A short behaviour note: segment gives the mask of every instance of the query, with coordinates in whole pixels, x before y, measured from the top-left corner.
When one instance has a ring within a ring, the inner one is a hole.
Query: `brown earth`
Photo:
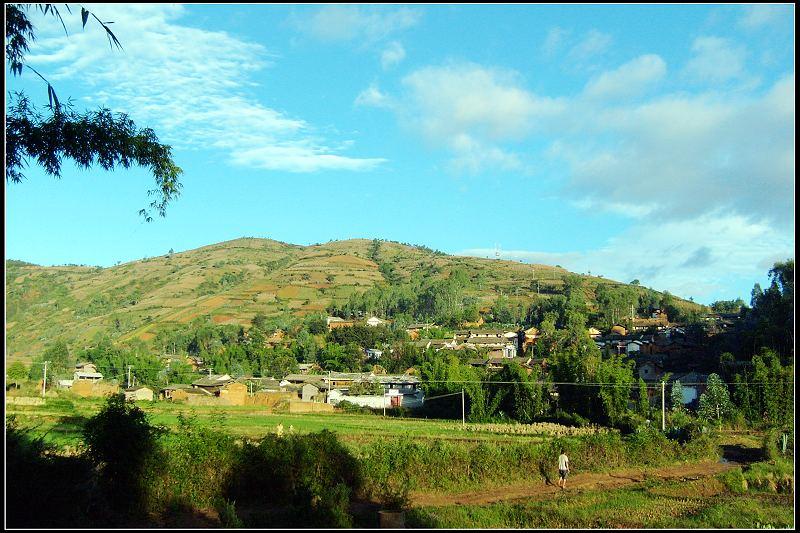
[[[546,499],[559,492],[576,493],[587,491],[614,489],[653,479],[668,480],[694,480],[715,475],[741,465],[735,462],[706,461],[705,462],[649,469],[635,468],[608,473],[579,473],[568,476],[566,488],[562,490],[558,485],[556,479],[550,482],[540,479],[521,481],[513,484],[457,494],[411,493],[412,507],[463,505],[484,505],[502,501]]]

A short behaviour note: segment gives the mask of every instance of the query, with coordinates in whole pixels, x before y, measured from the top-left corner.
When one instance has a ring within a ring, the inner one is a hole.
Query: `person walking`
[[[559,479],[559,485],[563,491],[564,487],[565,489],[567,475],[569,472],[569,460],[566,454],[565,450],[561,449],[561,454],[558,459]]]

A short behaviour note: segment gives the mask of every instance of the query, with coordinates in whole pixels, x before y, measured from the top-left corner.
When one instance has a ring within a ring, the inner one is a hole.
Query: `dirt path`
[[[504,486],[456,494],[412,493],[412,507],[458,505],[483,505],[502,501],[546,499],[559,492],[571,494],[594,490],[614,489],[651,479],[673,480],[682,479],[695,479],[712,476],[738,466],[739,463],[731,462],[705,461],[705,462],[650,469],[635,468],[609,473],[579,473],[568,476],[566,489],[562,491],[555,480],[551,485],[540,479],[520,482]]]

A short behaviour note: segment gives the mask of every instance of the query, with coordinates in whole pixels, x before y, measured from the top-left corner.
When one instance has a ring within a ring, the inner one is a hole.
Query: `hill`
[[[423,246],[359,239],[300,246],[267,239],[241,238],[182,252],[135,261],[106,268],[70,265],[43,267],[16,260],[6,260],[6,361],[28,360],[58,338],[81,347],[101,332],[120,342],[137,338],[149,342],[160,328],[206,316],[216,324],[240,324],[247,327],[257,312],[271,317],[287,313],[297,316],[325,311],[328,305],[345,303],[351,296],[377,286],[403,286],[421,273],[428,279],[447,279],[456,268],[464,273],[471,282],[466,292],[486,312],[502,293],[510,301],[527,305],[533,300],[559,293],[569,272],[564,268],[507,261],[446,255]],[[593,276],[582,276],[587,299],[592,306],[597,285],[620,283]],[[678,301],[679,305],[700,309],[696,304]]]

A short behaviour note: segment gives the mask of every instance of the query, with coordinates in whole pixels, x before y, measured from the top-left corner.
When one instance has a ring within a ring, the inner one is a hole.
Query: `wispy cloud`
[[[381,64],[384,70],[386,70],[395,65],[403,61],[406,55],[405,49],[403,48],[402,44],[396,41],[393,41],[384,49],[381,55]]]
[[[640,56],[622,65],[616,69],[604,72],[589,82],[584,91],[589,98],[628,98],[640,95],[649,87],[662,79],[666,73],[666,63],[657,55],[649,54]]]
[[[245,41],[224,32],[194,28],[179,23],[185,9],[181,6],[138,4],[134,5],[104,5],[94,9],[106,20],[115,20],[114,30],[124,47],[123,52],[109,50],[103,31],[88,26],[83,32],[73,27],[68,38],[59,26],[45,19],[39,27],[38,39],[31,48],[30,63],[53,73],[53,81],[69,80],[84,84],[89,96],[84,100],[90,105],[102,105],[130,113],[133,118],[154,128],[162,139],[179,148],[217,148],[227,152],[232,163],[256,168],[294,172],[308,172],[327,169],[368,170],[383,162],[381,158],[352,158],[340,154],[306,121],[262,104],[252,94],[255,86],[250,76],[276,59],[262,45]]]
[[[686,71],[688,75],[702,82],[709,83],[718,83],[741,77],[744,73],[745,51],[744,47],[737,45],[728,39],[712,36],[697,37],[692,44],[693,57],[686,66]]]
[[[556,26],[549,30],[541,46],[542,52],[547,56],[552,56],[562,47],[566,38],[570,32],[560,27]]]
[[[632,214],[642,206],[654,206],[646,215],[672,219],[687,219],[720,207],[757,220],[767,220],[783,228],[792,228],[794,173],[794,75],[779,80],[764,95],[747,97],[739,95],[725,97],[715,93],[691,95],[667,95],[636,105],[595,108],[589,112],[577,102],[569,108],[587,118],[573,120],[592,138],[610,138],[611,142],[588,143],[585,135],[564,135],[555,156],[568,162],[571,176],[567,190],[573,197],[600,198],[608,205],[630,205]]]
[[[365,44],[371,44],[386,38],[396,33],[414,26],[419,22],[422,12],[418,9],[403,7],[396,9],[392,9],[384,7],[371,7],[355,5],[329,5],[320,8],[311,14],[301,13],[295,13],[290,20],[297,29],[319,40],[327,42],[337,42],[360,41]]]
[[[568,55],[568,59],[579,66],[605,53],[610,47],[613,41],[613,37],[609,34],[600,31],[592,28],[584,37],[581,41],[572,47]]]
[[[363,90],[356,98],[354,104],[358,106],[384,108],[392,108],[394,105],[393,99],[381,91],[376,84],[371,84],[368,88]]]
[[[793,6],[788,4],[779,5],[777,4],[759,4],[753,5],[743,6],[744,12],[739,21],[739,25],[749,30],[764,28],[780,22],[788,22],[790,25],[793,18]]]

